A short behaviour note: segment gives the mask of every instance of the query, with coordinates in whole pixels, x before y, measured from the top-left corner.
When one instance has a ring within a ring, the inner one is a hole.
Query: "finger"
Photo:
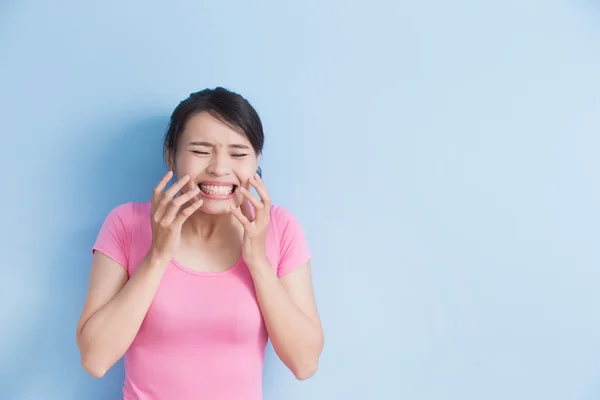
[[[166,212],[169,204],[173,199],[175,195],[187,182],[191,178],[187,174],[179,180],[170,187],[167,191],[163,193],[161,200],[159,201],[154,215],[157,220],[161,220]]]
[[[161,198],[162,194],[162,192],[166,186],[167,183],[169,182],[173,175],[173,173],[170,169],[163,177],[156,186],[153,191],[152,202],[152,207],[153,211],[156,208],[157,204]]]
[[[188,174],[186,174],[174,184],[164,193],[164,197],[168,199],[169,201],[172,200],[176,193],[183,188],[184,185],[189,181],[190,177]]]
[[[247,201],[243,201],[240,207],[242,214],[248,218],[248,220],[252,221],[255,219],[254,218],[250,205]]]
[[[255,189],[259,195],[263,204],[265,208],[269,209],[271,202],[270,196],[268,192],[264,183],[258,174],[255,174],[253,178],[251,178],[250,183]]]
[[[239,207],[237,207],[231,206],[231,212],[242,225],[246,230],[250,228],[251,223],[247,217],[243,215],[243,214]]]
[[[263,205],[258,198],[257,198],[248,190],[242,187],[239,188],[241,194],[253,205],[255,209],[262,209]]]
[[[173,224],[180,228],[186,220],[203,204],[203,200],[199,199],[193,203],[189,206],[183,209],[177,216],[174,220]]]
[[[198,194],[199,188],[197,187],[189,191],[184,194],[181,192],[178,193],[175,198],[171,201],[169,206],[163,218],[163,220],[169,221],[173,221],[176,217],[178,212],[181,207]]]

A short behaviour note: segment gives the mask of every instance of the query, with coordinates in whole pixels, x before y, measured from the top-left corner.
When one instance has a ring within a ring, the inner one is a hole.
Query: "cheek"
[[[196,177],[202,169],[200,163],[196,160],[190,157],[180,157],[176,162],[175,166],[177,175],[177,180],[181,179],[184,175],[189,174],[191,178],[188,182],[183,188],[183,192],[194,189],[196,186]]]
[[[236,169],[235,173],[240,182],[245,186],[248,184],[248,180],[256,174],[258,166],[253,163],[244,163],[244,165],[239,165]]]
[[[193,177],[206,169],[208,162],[204,159],[185,155],[187,156],[181,156],[177,161],[176,165],[177,171],[179,176],[184,176],[185,174],[189,174]]]

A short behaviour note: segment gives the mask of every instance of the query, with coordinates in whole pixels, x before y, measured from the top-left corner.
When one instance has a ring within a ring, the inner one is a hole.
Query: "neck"
[[[183,229],[195,236],[200,237],[203,241],[208,241],[216,237],[220,237],[224,234],[226,235],[232,232],[232,230],[237,230],[233,220],[235,218],[231,213],[221,214],[208,214],[198,209],[194,214],[189,217],[184,224]]]

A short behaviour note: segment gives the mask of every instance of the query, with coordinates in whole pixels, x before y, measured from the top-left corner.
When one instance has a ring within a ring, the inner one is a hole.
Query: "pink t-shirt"
[[[175,257],[168,265],[152,303],[136,337],[124,356],[125,376],[123,395],[125,400],[196,400],[200,399],[223,400],[262,400],[262,373],[265,349],[268,337],[256,297],[252,278],[242,258],[228,271],[213,273],[195,271],[178,262]],[[125,203],[114,208],[105,219],[92,250],[101,251],[124,267],[131,277],[151,246],[150,201]],[[301,226],[295,217],[286,209],[273,205],[267,240],[267,255],[279,277],[286,275],[309,260],[311,256]]]

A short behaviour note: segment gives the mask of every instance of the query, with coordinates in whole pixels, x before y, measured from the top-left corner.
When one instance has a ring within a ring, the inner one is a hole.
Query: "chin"
[[[234,195],[228,198],[220,199],[207,198],[206,196],[202,196],[203,202],[202,207],[201,205],[200,210],[208,214],[218,215],[219,214],[227,214],[231,213],[231,206],[237,207],[241,205],[243,198],[237,198],[242,196],[236,196]]]
[[[234,203],[230,201],[219,201],[217,202],[205,199],[201,207],[200,206],[200,211],[201,211],[207,214],[218,215],[226,214],[231,213],[230,205],[231,207]]]

